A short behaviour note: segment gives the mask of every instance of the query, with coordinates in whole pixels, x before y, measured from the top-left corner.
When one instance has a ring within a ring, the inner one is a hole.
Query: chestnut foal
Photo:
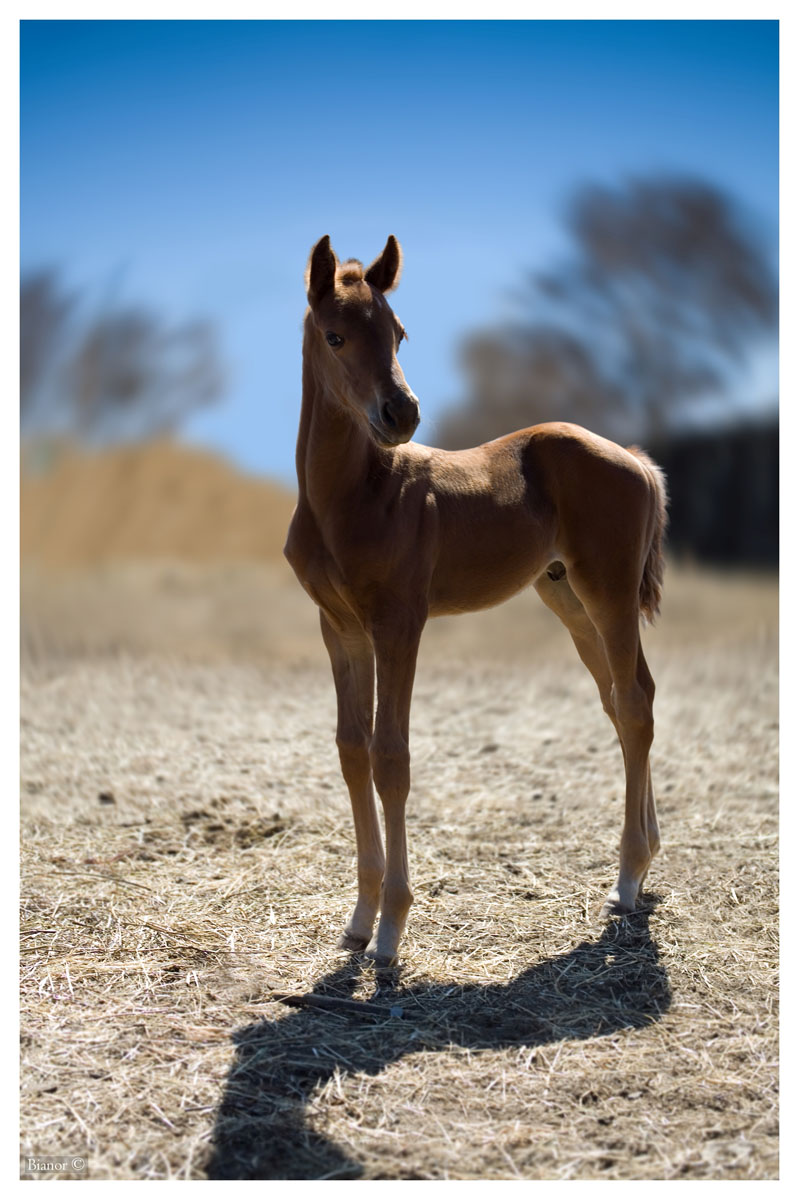
[[[568,629],[580,657],[593,676],[623,749],[626,795],[618,880],[603,906],[603,916],[631,913],[659,839],[649,763],[654,685],[642,651],[638,622],[657,613],[664,565],[661,547],[667,499],[660,469],[637,448],[626,449],[567,422],[540,424],[466,451],[449,452],[410,443],[420,419],[419,404],[396,358],[405,331],[384,296],[398,284],[402,253],[394,236],[367,270],[356,259],[339,263],[326,236],[312,249],[306,276],[309,307],[304,321],[302,405],[296,456],[299,496],[284,552],[300,581],[320,609],[322,635],[331,659],[338,701],[337,745],[354,815],[358,865],[358,900],[339,943],[345,949],[362,950],[380,966],[393,965],[411,902],[404,816],[410,780],[409,713],[419,641],[427,617],[482,609],[505,600],[531,583]],[[381,797],[385,825],[385,854],[372,787]]]

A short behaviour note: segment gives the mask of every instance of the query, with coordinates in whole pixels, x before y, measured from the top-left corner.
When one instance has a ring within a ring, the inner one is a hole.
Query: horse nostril
[[[393,410],[389,401],[386,401],[382,408],[381,414],[383,422],[389,427],[396,430],[397,425],[397,421]]]

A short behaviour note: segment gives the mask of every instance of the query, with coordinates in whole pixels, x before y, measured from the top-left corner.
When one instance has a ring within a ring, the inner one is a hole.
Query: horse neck
[[[334,396],[318,353],[319,349],[310,313],[306,316],[303,345],[303,374],[302,403],[296,453],[296,466],[300,498],[306,498],[314,510],[327,509],[336,496],[352,491],[353,484],[366,476],[375,451],[367,434]]]

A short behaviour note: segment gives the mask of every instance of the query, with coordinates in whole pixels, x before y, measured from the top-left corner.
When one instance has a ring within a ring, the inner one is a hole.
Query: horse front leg
[[[373,779],[383,807],[386,839],[386,865],[381,898],[381,909],[378,927],[365,952],[381,968],[396,964],[399,944],[413,897],[410,885],[406,837],[405,814],[410,782],[409,719],[417,655],[424,619],[416,619],[405,613],[393,613],[390,620],[376,626],[373,630],[377,668],[377,713],[370,751]]]
[[[357,951],[365,948],[370,939],[378,910],[385,867],[385,858],[375,803],[370,755],[373,726],[374,698],[374,653],[368,638],[356,624],[338,631],[321,611],[322,635],[330,657],[337,694],[338,714],[336,738],[342,773],[349,792],[354,820],[357,855],[358,897],[354,910],[346,924],[339,943],[340,948]]]

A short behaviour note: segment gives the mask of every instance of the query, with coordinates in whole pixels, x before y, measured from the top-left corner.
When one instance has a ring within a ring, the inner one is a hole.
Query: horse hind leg
[[[620,572],[610,586],[602,587],[602,578],[586,579],[572,578],[572,585],[602,640],[612,682],[610,697],[624,754],[626,782],[624,823],[620,851],[620,869],[617,884],[610,892],[603,910],[605,916],[632,912],[658,840],[653,797],[651,803],[649,753],[654,733],[653,718],[654,683],[645,661],[640,642],[638,580],[630,578],[625,581]]]
[[[646,811],[647,833],[652,858],[660,849],[660,838],[655,799],[651,775],[651,765],[648,761],[647,766],[646,799]],[[655,691],[655,685],[647,664],[640,641],[639,633],[638,680],[653,702]]]
[[[622,838],[620,872],[616,885],[609,895],[603,910],[604,915],[632,911],[652,857],[660,845],[647,748],[645,770],[637,765],[644,752],[643,740],[636,736],[628,720],[622,722],[617,708],[618,694],[605,643],[594,623],[563,572],[556,570],[542,576],[536,583],[536,589],[544,602],[566,625],[581,659],[595,680],[604,710],[614,726],[621,746],[626,777],[625,823]],[[636,681],[642,692],[651,717],[651,702],[654,695],[654,686],[640,647],[636,612],[634,628],[637,641]]]
[[[604,911],[608,915],[633,911],[636,899],[643,885],[654,852],[659,846],[659,836],[654,808],[649,754],[654,732],[652,710],[655,689],[640,647],[640,636],[636,625],[634,633],[638,646],[633,646],[633,632],[627,626],[613,623],[603,636],[613,679],[612,697],[625,753],[626,783],[624,828],[622,834],[620,872],[617,886],[609,895]],[[638,669],[639,660],[644,669]]]
[[[596,682],[603,708],[611,721],[618,736],[623,756],[625,751],[612,699],[613,682],[603,642],[580,600],[576,596],[565,577],[565,571],[560,564],[556,564],[554,570],[535,584],[539,594],[550,609],[556,613],[567,627],[580,657]],[[647,834],[652,856],[659,850],[660,840],[650,766],[647,764]],[[655,691],[642,650],[639,643],[638,675],[641,685]]]

